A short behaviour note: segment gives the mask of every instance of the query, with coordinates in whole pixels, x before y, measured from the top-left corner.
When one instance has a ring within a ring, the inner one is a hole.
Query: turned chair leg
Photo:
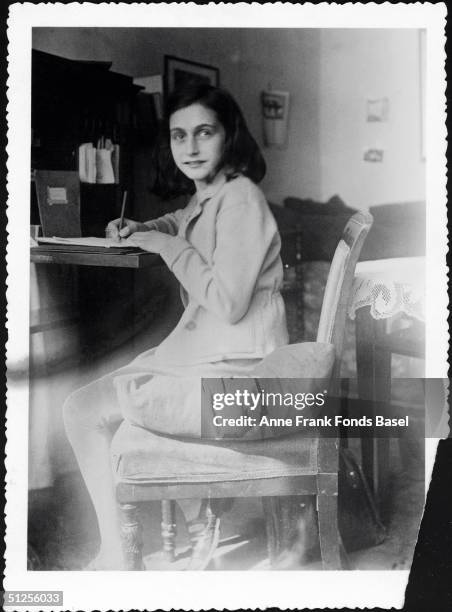
[[[122,503],[120,506],[120,520],[121,538],[122,540],[126,571],[143,570],[144,568],[142,553],[143,546],[142,533],[142,527],[140,521],[138,504]]]
[[[317,497],[318,523],[319,531],[319,539],[323,569],[328,570],[338,570],[342,568],[340,553],[340,537],[338,527],[338,497],[335,495],[329,495],[319,494]]]
[[[281,546],[280,508],[279,507],[279,498],[275,497],[262,497],[262,503],[264,512],[267,542],[267,549],[270,565],[274,565],[279,554]]]
[[[298,497],[289,496],[285,497],[266,497],[262,498],[266,526],[267,542],[267,547],[270,564],[274,565],[278,558],[284,551],[288,551],[296,538],[297,523],[296,525],[297,513],[296,513]]]
[[[172,562],[175,560],[176,537],[177,528],[176,521],[176,503],[172,500],[162,500],[161,505],[162,514],[161,531],[163,546],[163,555],[167,561]]]
[[[313,502],[311,496],[284,496],[280,497],[262,497],[266,526],[268,555],[272,567],[281,562],[284,566],[288,561],[291,567],[299,567],[306,563],[312,548],[312,536],[314,529],[314,510],[312,506]]]

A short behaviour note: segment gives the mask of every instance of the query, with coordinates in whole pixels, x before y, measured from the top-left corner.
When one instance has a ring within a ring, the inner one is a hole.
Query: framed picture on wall
[[[165,97],[174,90],[185,85],[193,83],[208,83],[214,86],[219,86],[219,69],[215,67],[206,64],[198,63],[183,59],[173,56],[165,55],[164,60],[164,89]]]

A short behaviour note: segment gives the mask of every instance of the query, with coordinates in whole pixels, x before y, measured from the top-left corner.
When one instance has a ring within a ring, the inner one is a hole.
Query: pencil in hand
[[[125,190],[123,194],[121,210],[118,229],[118,238],[119,242],[121,240],[120,231],[122,230],[124,222],[124,217],[127,198],[127,190]]]

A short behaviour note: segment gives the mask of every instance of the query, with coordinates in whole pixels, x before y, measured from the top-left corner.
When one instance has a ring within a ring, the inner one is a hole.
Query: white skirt
[[[234,359],[202,364],[178,366],[166,365],[154,357],[155,347],[141,354],[128,365],[116,370],[75,392],[71,400],[95,406],[99,414],[99,422],[105,425],[112,425],[125,418],[134,424],[162,434],[197,438],[201,437],[201,378],[217,378],[248,377],[261,359]]]

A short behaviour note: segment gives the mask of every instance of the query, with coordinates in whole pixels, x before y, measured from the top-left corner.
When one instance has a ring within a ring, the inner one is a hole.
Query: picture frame
[[[264,145],[267,147],[275,147],[281,149],[285,148],[287,144],[287,138],[289,114],[289,106],[290,94],[286,91],[281,91],[269,90],[261,92],[261,105],[263,124]]]
[[[175,89],[185,84],[192,83],[199,83],[206,82],[218,88],[220,82],[219,68],[213,66],[188,60],[170,55],[164,55],[164,91],[165,99]]]

